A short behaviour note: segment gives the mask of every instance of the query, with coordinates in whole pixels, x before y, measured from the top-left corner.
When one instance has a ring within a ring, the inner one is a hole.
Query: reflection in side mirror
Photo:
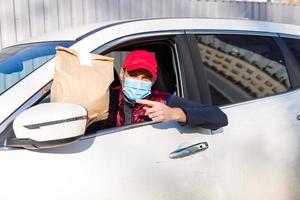
[[[79,105],[74,104],[62,103],[44,103],[30,108],[22,113],[14,120],[13,127],[16,137],[8,140],[6,146],[11,147],[22,147],[28,149],[37,149],[50,148],[62,146],[73,142],[77,140],[84,135],[87,123],[87,110],[83,107]]]

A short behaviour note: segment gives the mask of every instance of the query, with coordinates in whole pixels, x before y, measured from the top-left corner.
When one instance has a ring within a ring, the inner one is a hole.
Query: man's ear
[[[120,75],[120,80],[123,81],[124,79],[124,72],[125,74],[124,68],[121,68],[120,70],[119,77]]]
[[[155,84],[156,80],[157,79],[153,79],[152,82],[152,86]]]

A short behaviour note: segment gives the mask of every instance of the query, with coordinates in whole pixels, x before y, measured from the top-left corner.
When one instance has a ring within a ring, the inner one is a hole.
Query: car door
[[[291,75],[292,71],[286,51],[282,53],[283,46],[276,34],[237,32],[212,32],[208,34],[199,31],[189,33],[189,43],[194,52],[199,53],[194,57],[201,63],[200,67],[205,70],[212,104],[220,106],[227,115],[229,122],[228,126],[212,132],[214,148],[213,157],[213,162],[216,167],[217,186],[215,191],[218,199],[298,199],[300,182],[299,171],[299,148],[300,142],[299,138],[300,124],[297,118],[300,107],[300,90],[295,88],[295,76]]]
[[[9,172],[3,174],[0,186],[3,190],[1,196],[6,199],[23,199],[27,197],[34,199],[79,199],[188,199],[215,199],[215,178],[213,172],[214,167],[212,163],[212,142],[211,131],[197,127],[182,126],[175,122],[161,123],[146,122],[144,123],[128,125],[123,127],[100,130],[90,132],[78,142],[68,146],[46,150],[31,151],[22,149],[8,149],[0,151],[1,172]],[[137,46],[141,40],[147,39],[147,44],[151,46],[153,36],[153,42],[166,40],[171,50],[171,63],[167,63],[175,68],[174,72],[176,77],[176,94],[185,97],[191,96],[186,81],[192,88],[192,82],[188,80],[182,80],[181,66],[189,67],[190,63],[185,63],[189,58],[179,52],[187,52],[182,49],[178,52],[178,47],[187,48],[176,40],[177,35],[171,32],[167,38],[165,32],[163,39],[159,37],[160,33],[150,33],[119,39],[107,44],[96,51],[110,53],[114,48],[133,43]],[[202,148],[206,150],[193,154],[183,154],[183,149],[192,147]]]

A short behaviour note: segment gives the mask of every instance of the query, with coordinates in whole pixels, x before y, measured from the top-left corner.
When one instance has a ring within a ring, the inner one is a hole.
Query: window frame
[[[131,45],[137,43],[143,43],[153,41],[165,41],[166,42],[172,38],[170,37],[177,37],[184,34],[184,31],[180,31],[179,30],[175,31],[160,31],[143,33],[135,34],[131,34],[118,38],[107,43],[97,48],[91,52],[91,53],[103,55],[110,53],[113,49],[121,48],[122,46],[126,46]],[[178,85],[178,87],[181,90],[177,92],[181,95],[180,96],[184,97],[188,94],[187,93],[186,89],[185,91],[183,85],[183,80],[181,68],[180,66],[183,65],[179,62],[180,60],[179,56],[180,57],[178,49],[177,41],[174,40],[174,47],[173,51],[175,51],[175,56],[173,59],[178,62],[172,64],[176,67],[174,68],[174,72],[177,77],[176,77]],[[128,42],[130,43],[125,44],[123,43]]]
[[[190,37],[191,42],[195,44],[197,43],[196,36],[197,35],[205,35],[209,34],[220,35],[220,34],[225,35],[240,35],[257,36],[261,36],[268,37],[272,38],[274,42],[278,47],[279,51],[280,50],[284,60],[286,67],[287,72],[291,87],[286,91],[284,92],[278,93],[263,97],[258,97],[248,100],[219,106],[217,106],[223,109],[224,108],[228,108],[246,104],[254,102],[260,101],[267,98],[273,98],[274,96],[285,95],[290,92],[293,91],[294,85],[294,83],[291,78],[291,63],[288,63],[287,57],[284,55],[288,54],[283,50],[283,44],[277,41],[280,41],[280,37],[278,33],[263,32],[247,31],[235,31],[219,30],[213,31],[215,30],[188,30],[190,31],[186,31],[187,35],[187,37]],[[197,56],[193,55],[193,59],[198,59],[202,64],[200,52]],[[208,88],[209,86],[207,78],[208,77],[205,77],[205,84]],[[204,65],[201,65],[197,66],[200,67],[204,69]],[[211,97],[209,103],[212,103],[212,99]],[[194,50],[195,52],[195,47]]]
[[[181,61],[183,60],[181,53],[179,49],[182,41],[178,41],[177,38],[185,34],[183,31],[162,31],[160,32],[146,33],[140,34],[128,35],[114,40],[101,46],[93,51],[92,53],[104,55],[109,53],[115,49],[121,48],[123,46],[128,46],[134,44],[140,44],[150,42],[155,42],[160,41],[168,43],[173,46],[172,53],[174,70],[175,75],[177,80],[176,81],[178,85],[177,88],[177,92],[180,97],[184,97],[188,96],[188,91],[183,87],[187,84],[182,71],[182,66],[185,64]],[[95,131],[83,136],[80,140],[83,140],[92,138],[121,131],[135,128],[144,126],[157,124],[163,122],[146,121],[148,122],[144,122],[126,125],[119,127],[115,127],[103,129]],[[173,40],[173,44],[171,44],[169,40]]]

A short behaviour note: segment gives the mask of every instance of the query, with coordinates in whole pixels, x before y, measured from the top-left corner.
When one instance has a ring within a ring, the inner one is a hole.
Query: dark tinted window
[[[214,105],[223,105],[245,101],[260,97],[263,97],[287,91],[290,87],[290,84],[284,60],[282,55],[278,47],[275,43],[272,38],[259,36],[233,35],[198,35],[197,37],[198,45],[203,63],[207,74],[212,101]]]
[[[290,50],[298,62],[299,65],[300,63],[300,40],[298,39],[283,38]]]

